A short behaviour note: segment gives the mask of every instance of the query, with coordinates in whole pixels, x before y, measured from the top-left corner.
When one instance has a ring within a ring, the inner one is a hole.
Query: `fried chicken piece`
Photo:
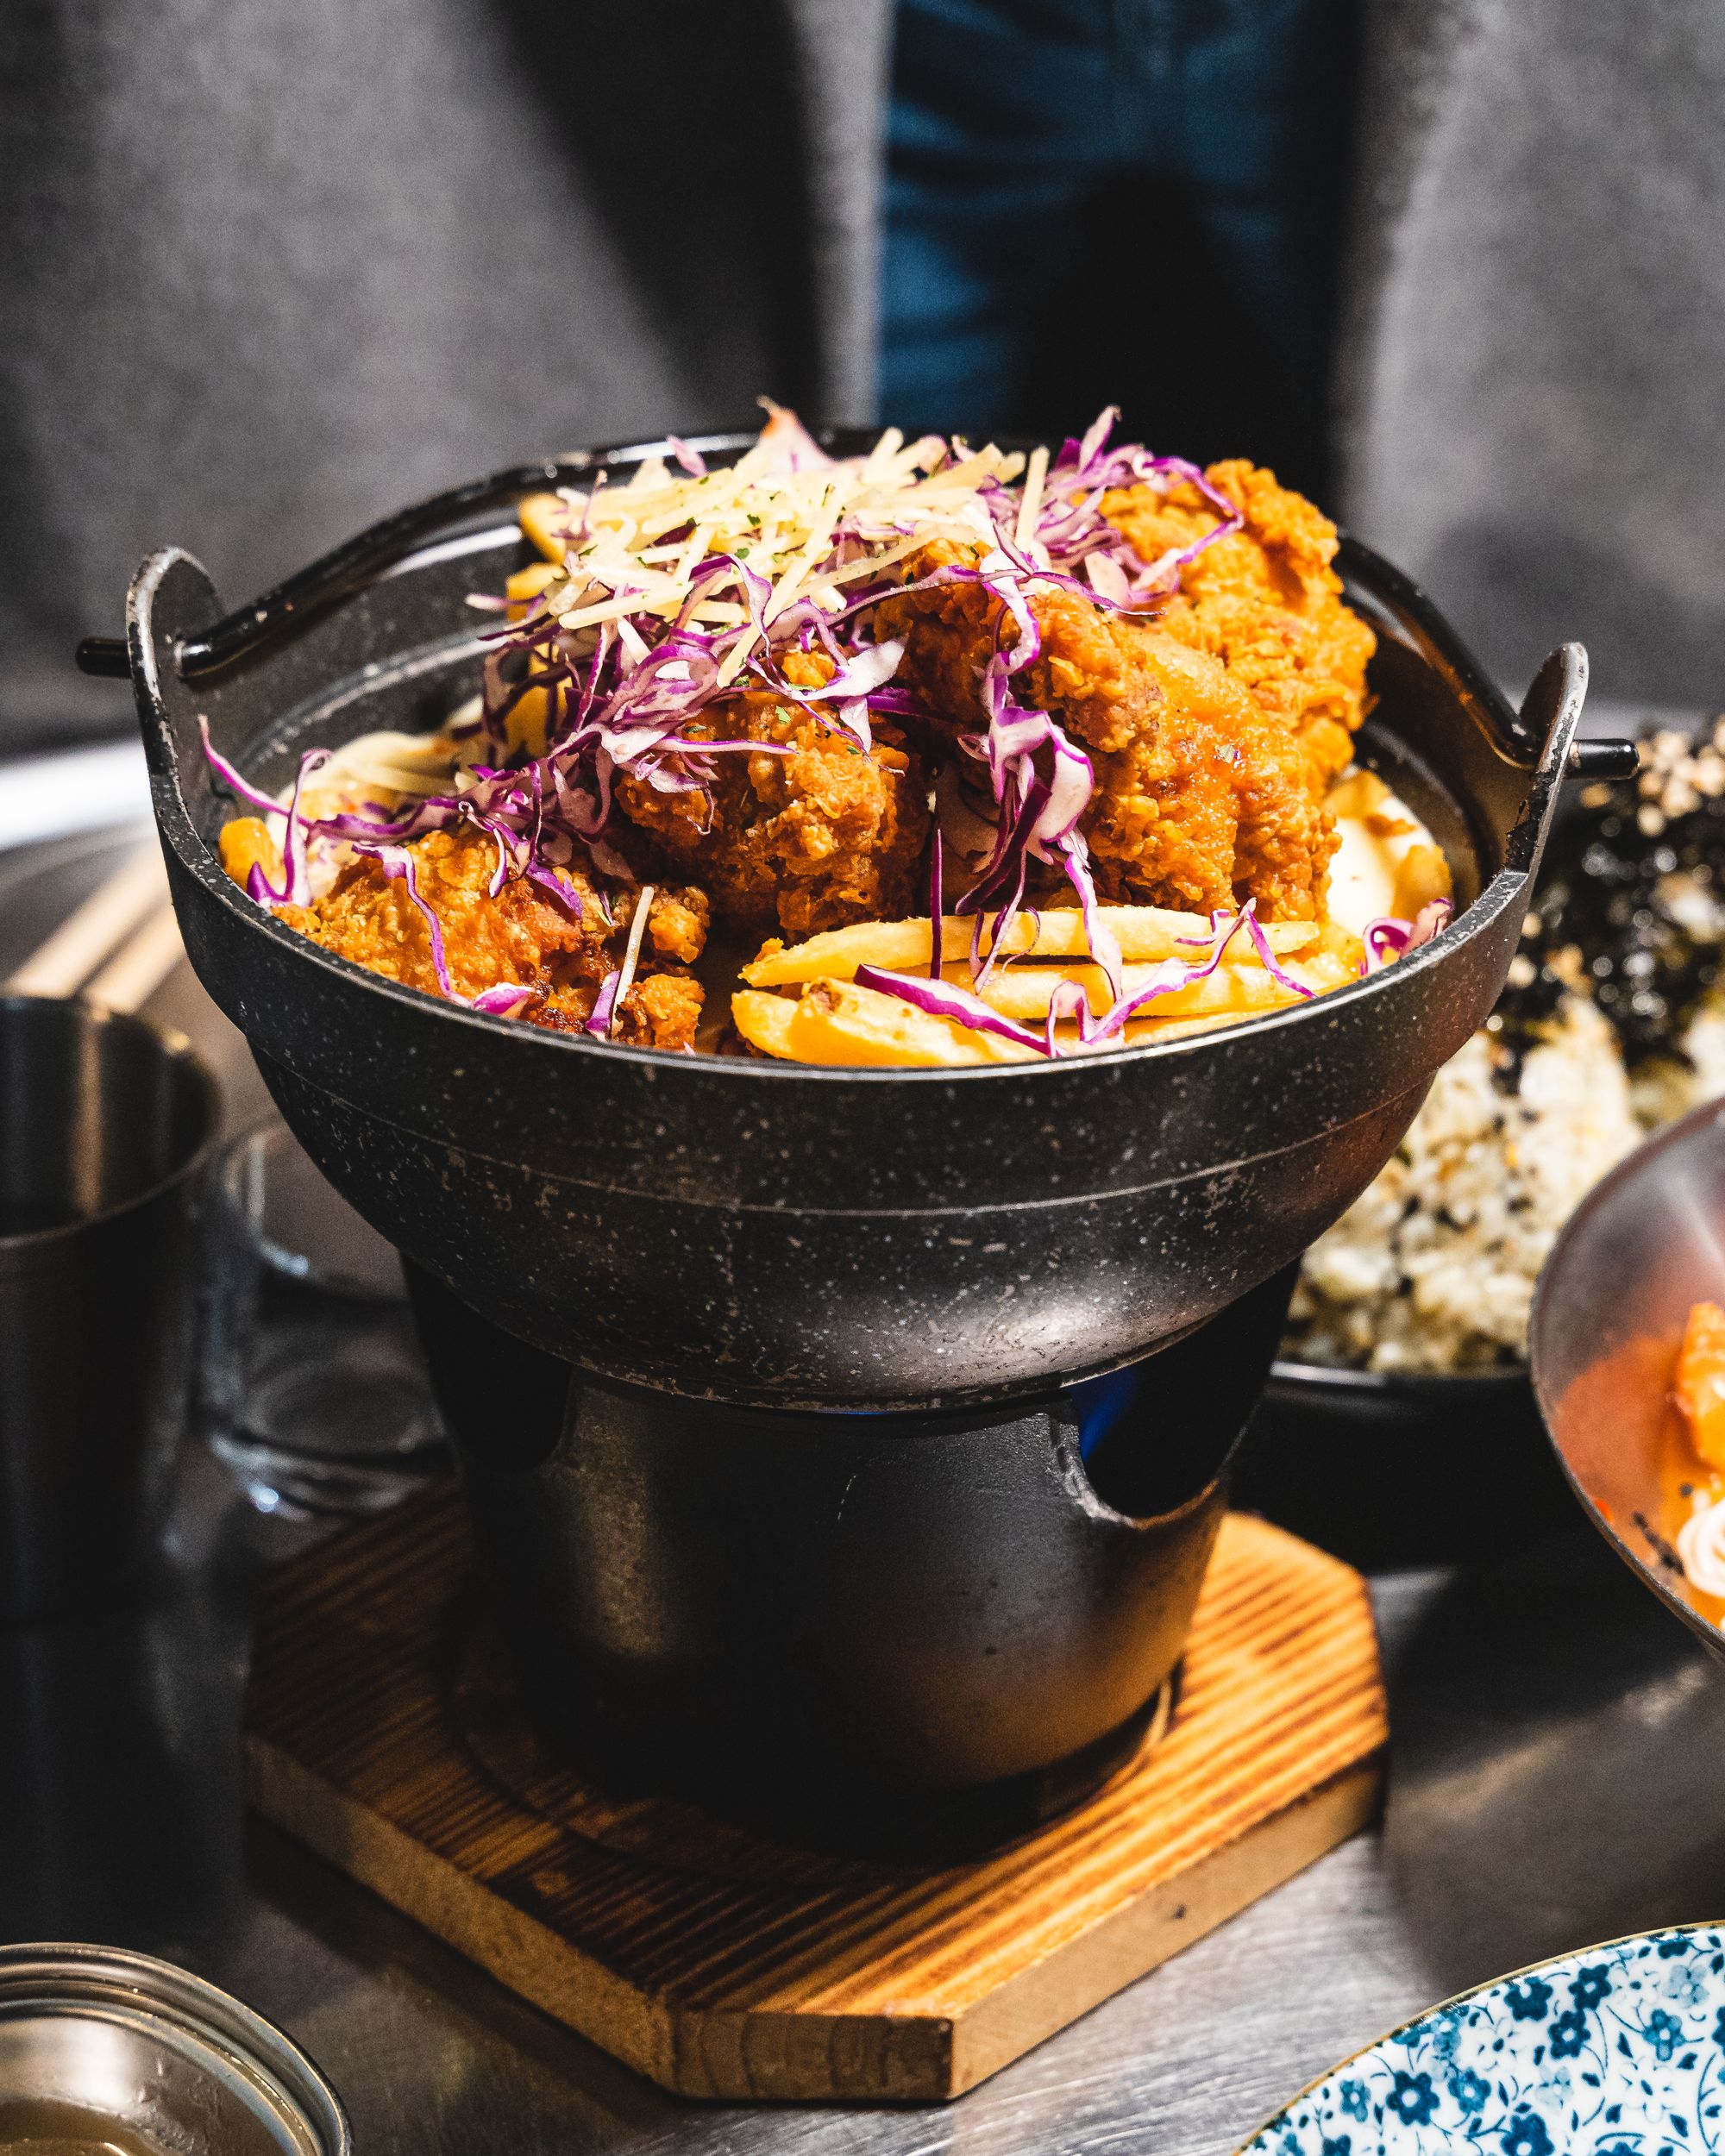
[[[927,836],[926,783],[918,763],[890,727],[876,727],[873,749],[866,755],[849,734],[800,707],[764,693],[750,692],[712,707],[685,730],[692,738],[748,740],[782,745],[792,754],[720,752],[710,791],[667,792],[637,776],[618,776],[616,797],[626,818],[656,839],[664,856],[699,874],[722,920],[756,935],[777,929],[796,938],[862,920],[901,918],[913,909],[914,873]],[[822,686],[833,672],[826,654],[790,653],[782,661],[787,678],[803,686]]]
[[[1081,595],[1058,588],[1034,592],[1030,603],[1041,639],[1040,656],[1013,681],[1019,701],[1046,710],[1092,757],[1096,788],[1082,825],[1107,896],[1201,911],[1256,899],[1264,918],[1312,918],[1319,910],[1334,837],[1300,739],[1283,721],[1265,712],[1219,660],[1178,641],[1146,617],[1107,611]],[[982,718],[977,683],[995,644],[1002,608],[982,586],[955,582],[882,603],[880,630],[907,639],[903,678],[952,733],[978,730]],[[924,550],[913,565],[913,579],[965,556],[944,542]]]
[[[567,903],[524,878],[511,878],[493,899],[488,889],[497,867],[497,846],[488,836],[464,824],[409,842],[418,894],[437,916],[451,986],[467,999],[501,984],[533,987],[541,998],[518,1012],[530,1022],[562,1024],[541,1013],[580,1008],[583,1023],[606,975],[620,965],[640,893],[630,890],[606,896],[584,868],[574,865],[555,872]],[[344,868],[329,891],[308,907],[280,907],[278,917],[321,946],[388,978],[435,994],[441,993],[428,924],[401,878],[389,879],[375,858],[362,855]],[[637,962],[637,979],[619,1014],[618,1035],[674,1048],[692,1040],[700,1009],[701,987],[681,971],[704,946],[708,912],[706,894],[696,888],[656,890]]]
[[[656,959],[667,964],[693,965],[704,950],[711,915],[711,905],[706,892],[695,887],[668,887],[656,884],[637,968],[643,973],[652,968]],[[626,891],[613,897],[612,907],[621,939],[625,941],[638,903],[638,892]]]
[[[1265,918],[1310,918],[1318,912],[1335,837],[1296,737],[1259,710],[1225,666],[1132,617],[1105,613],[1077,595],[1057,590],[1034,608],[1044,642],[1041,657],[1028,671],[1028,698],[1051,711],[1094,757],[1097,790],[1086,829],[1101,887],[1110,897],[1142,898],[1201,912],[1253,899]]]
[[[609,1037],[628,1044],[677,1049],[693,1046],[703,1006],[702,985],[686,974],[656,973],[637,978],[614,1011]],[[598,990],[593,984],[582,983],[554,990],[522,1012],[528,1022],[552,1031],[579,1031],[584,1028],[594,1008]]]
[[[615,929],[608,905],[588,879],[574,868],[563,872],[571,898],[567,906],[554,901],[538,885],[521,878],[509,881],[494,899],[488,892],[499,861],[496,843],[470,826],[460,825],[408,843],[418,895],[437,915],[451,985],[466,998],[497,985],[549,985],[553,958],[568,970],[602,977]],[[279,908],[277,917],[334,953],[405,985],[439,993],[428,924],[402,878],[389,879],[374,856],[359,856],[344,868],[329,891],[305,908]]]
[[[1344,604],[1341,580],[1331,567],[1339,544],[1336,527],[1314,505],[1245,460],[1213,465],[1205,475],[1245,516],[1244,530],[1213,542],[1182,571],[1180,592],[1157,611],[1157,625],[1170,636],[1220,660],[1265,714],[1280,721],[1300,738],[1313,762],[1314,785],[1321,788],[1347,767],[1353,737],[1370,705],[1364,671],[1377,644],[1371,630]],[[1188,545],[1217,524],[1216,514],[1194,486],[1182,481],[1164,493],[1151,484],[1111,492],[1101,506],[1147,563]]]

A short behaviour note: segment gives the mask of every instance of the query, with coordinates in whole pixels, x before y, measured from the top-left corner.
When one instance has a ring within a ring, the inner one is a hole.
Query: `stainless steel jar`
[[[341,2102],[314,2064],[278,2029],[227,1993],[179,1968],[143,1955],[110,1947],[53,1943],[0,1947],[0,2145],[32,2137],[111,2145],[149,2156],[352,2156],[351,2135]]]

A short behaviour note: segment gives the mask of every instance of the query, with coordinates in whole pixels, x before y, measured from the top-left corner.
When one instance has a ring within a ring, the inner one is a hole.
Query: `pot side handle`
[[[1634,739],[1614,737],[1577,739],[1571,745],[1565,781],[1614,781],[1634,776],[1639,768],[1639,746]]]
[[[1571,641],[1555,649],[1540,667],[1522,702],[1520,718],[1527,735],[1541,744],[1532,784],[1521,818],[1510,836],[1506,868],[1530,880],[1536,874],[1556,814],[1564,782],[1575,773],[1573,751],[1589,678],[1589,656],[1581,643]]]

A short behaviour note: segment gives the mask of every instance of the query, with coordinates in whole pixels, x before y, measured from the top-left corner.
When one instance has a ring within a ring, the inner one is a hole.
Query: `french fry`
[[[1063,1024],[1056,1028],[1056,1044],[1063,1055],[1105,1053],[1125,1047],[1177,1039],[1186,1036],[1236,1025],[1248,1013],[1228,1012],[1194,1018],[1176,1019],[1131,1019],[1118,1034],[1100,1040],[1083,1041],[1076,1025]]]
[[[890,996],[842,981],[822,980],[806,984],[796,1001],[761,992],[740,991],[732,999],[732,1017],[743,1037],[766,1052],[799,1062],[837,1066],[944,1067],[1038,1059],[1037,1050],[918,1009]]]
[[[549,707],[547,690],[530,686],[524,689],[504,718],[506,741],[510,749],[524,749],[530,755],[536,757],[546,753]]]
[[[279,887],[283,877],[283,856],[262,818],[254,815],[232,818],[223,825],[218,838],[219,858],[225,873],[242,889],[247,887],[252,868],[258,866],[271,882]]]
[[[991,1008],[1015,1019],[1031,1021],[1045,1018],[1057,987],[1069,979],[1082,988],[1094,1015],[1101,1016],[1111,1007],[1113,999],[1105,976],[1097,967],[1077,966],[1070,968],[1009,968],[993,975],[980,993]],[[1145,1008],[1162,1018],[1221,1013],[1244,1016],[1297,1000],[1265,973],[1224,967],[1187,987],[1172,990]],[[1146,968],[1127,967],[1122,975],[1122,989],[1128,997],[1148,985]]]
[[[505,592],[510,603],[510,613],[512,619],[523,619],[533,601],[559,577],[561,571],[559,561],[549,560],[531,564],[511,574],[505,582]]]
[[[800,998],[749,990],[738,991],[731,1000],[737,1031],[753,1046],[779,1059],[832,1066],[945,1067],[1036,1060],[1036,1051],[967,1028],[847,982],[807,983]],[[1131,1020],[1119,1036],[1106,1041],[1083,1044],[1075,1025],[1057,1028],[1057,1044],[1067,1054],[1103,1052],[1123,1046],[1168,1041],[1232,1024],[1248,1013],[1231,1011],[1192,1018]]]
[[[926,978],[932,924],[925,919],[861,924],[819,936],[790,950],[769,943],[743,974],[752,985],[732,998],[734,1020],[743,1037],[768,1054],[810,1063],[914,1067],[964,1066],[1037,1059],[1038,1048],[978,1030],[854,981],[856,968],[868,964]],[[1238,931],[1220,963],[1201,979],[1158,996],[1108,1040],[1085,1042],[1076,1022],[1062,1021],[1055,1033],[1057,1050],[1072,1055],[1178,1037],[1294,1005],[1301,1000],[1290,979],[1316,995],[1358,978],[1361,948],[1358,937],[1336,923],[1264,924],[1276,971],[1266,965],[1247,934]],[[1063,982],[1077,984],[1097,1017],[1109,1010],[1114,998],[1103,968],[1088,961],[1082,913],[1067,909],[1015,920],[1007,939],[1006,961],[974,994],[991,1011],[1033,1029],[1046,1018]],[[1148,908],[1103,908],[1126,954],[1120,986],[1128,998],[1149,987],[1166,958],[1201,959],[1211,934],[1208,918]],[[943,923],[945,954],[957,968],[969,955],[971,922],[950,916]],[[800,991],[795,998],[768,992],[780,985]],[[1067,963],[1035,963],[1035,960],[1065,956]]]
[[[790,1029],[797,1008],[794,1000],[767,992],[743,990],[732,994],[731,1016],[740,1036],[750,1045],[773,1056],[797,1061],[790,1039]]]
[[[1322,956],[1339,962],[1345,980],[1359,977],[1364,962],[1364,945],[1358,934],[1341,923],[1332,920],[1321,924],[1316,946],[1303,950],[1300,956],[1302,963]],[[1290,964],[1289,970],[1298,970]],[[1341,985],[1339,981],[1329,985]]]
[[[925,918],[888,923],[868,923],[823,933],[792,948],[768,943],[742,975],[755,987],[785,986],[818,979],[850,980],[864,965],[900,971],[929,967],[932,947],[932,923]],[[1127,962],[1151,962],[1174,956],[1193,957],[1211,936],[1208,917],[1157,908],[1111,906],[1100,909],[1101,918],[1113,931]],[[1017,916],[1002,946],[1003,952],[1051,958],[1089,956],[1082,912],[1069,908]],[[1265,937],[1277,955],[1320,946],[1322,932],[1316,922],[1264,923]],[[945,916],[943,922],[943,961],[960,961],[969,956],[975,924],[969,918]],[[983,949],[988,950],[995,915],[984,929]]]
[[[1436,847],[1419,843],[1409,847],[1397,866],[1391,908],[1396,916],[1412,920],[1427,903],[1452,895],[1452,881],[1446,860]]]
[[[819,1062],[932,1066],[1037,1060],[1036,1050],[911,1006],[896,998],[846,982],[825,981],[810,983],[798,1000],[789,1036],[793,1050],[801,1060]]]
[[[1262,968],[1224,967],[1188,987],[1170,990],[1145,1008],[1161,1018],[1225,1013],[1245,1016],[1299,1000]],[[1046,1016],[1056,988],[1064,981],[1075,981],[1083,990],[1094,1014],[1102,1015],[1113,1001],[1105,975],[1095,967],[1076,966],[1067,968],[1009,968],[994,975],[979,993],[991,1008],[1015,1019],[1032,1021]],[[1149,968],[1127,967],[1123,973],[1122,989],[1128,997],[1149,985]]]
[[[1113,931],[1125,961],[1151,962],[1171,956],[1194,957],[1199,955],[1196,945],[1211,941],[1213,931],[1208,915],[1151,907],[1105,906],[1097,910],[1101,921]],[[1085,957],[1090,952],[1082,911],[1070,907],[1043,912],[1033,948],[1026,942],[1026,955],[1038,957]],[[1276,954],[1304,950],[1320,942],[1321,925],[1311,920],[1260,924],[1267,943]],[[969,954],[968,921],[958,922],[968,931],[962,952]],[[950,938],[952,924],[949,918],[944,945]]]
[[[1241,1014],[1231,1012],[1188,1018],[1154,1018],[1129,1020],[1121,1037],[1126,1044],[1133,1045],[1173,1040],[1237,1024]]]
[[[1333,786],[1326,799],[1326,806],[1336,818],[1361,818],[1378,812],[1391,796],[1389,788],[1377,774],[1364,768],[1352,770]]]
[[[800,998],[750,990],[739,991],[732,998],[732,1015],[739,1034],[754,1047],[779,1059],[831,1066],[950,1067],[1036,1060],[1036,1050],[967,1028],[850,982],[805,983]],[[1057,1027],[1056,1041],[1064,1054],[1098,1053],[1118,1048],[1176,1039],[1237,1023],[1251,1011],[1233,1007],[1203,1015],[1130,1020],[1117,1037],[1086,1044],[1075,1024]]]
[[[518,508],[518,520],[524,534],[552,564],[561,564],[565,557],[566,542],[562,530],[570,523],[570,505],[555,493],[538,493],[524,498]]]

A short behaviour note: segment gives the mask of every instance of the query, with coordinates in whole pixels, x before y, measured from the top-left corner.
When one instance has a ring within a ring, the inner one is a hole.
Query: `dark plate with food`
[[[1414,586],[1249,464],[1196,467],[1092,433],[1054,449],[806,432],[781,413],[759,436],[662,442],[503,474],[407,512],[230,616],[189,555],[153,555],[130,593],[129,652],[176,907],[193,966],[246,1036],[285,1119],[338,1188],[410,1261],[516,1645],[672,1773],[722,1747],[782,1776],[820,1758],[829,1784],[1082,1789],[1121,1753],[1177,1655],[1223,1498],[1221,1466],[1270,1359],[1286,1267],[1364,1188],[1502,987],[1574,736],[1586,663],[1575,646],[1548,661],[1518,716]],[[1096,1488],[1063,1389],[1187,1341],[1227,1370],[1223,1385],[1170,1361],[1156,1413]]]
[[[1557,1457],[1596,1528],[1716,1658],[1725,1654],[1725,1103],[1706,1103],[1634,1151],[1583,1202],[1560,1234],[1540,1282],[1530,1332],[1534,1382]]]
[[[1649,1134],[1725,1089],[1725,1007],[1717,984],[1725,942],[1725,720],[1692,736],[1667,729],[1646,734],[1635,777],[1582,788],[1560,812],[1505,991],[1486,1026],[1439,1075],[1424,1108],[1378,1179],[1305,1257],[1290,1325],[1236,1483],[1243,1501],[1368,1565],[1439,1562],[1491,1554],[1565,1527],[1573,1514],[1546,1445],[1526,1363],[1528,1316],[1536,1277],[1559,1231],[1590,1190]]]
[[[1235,1467],[1233,1501],[1370,1572],[1490,1558],[1565,1526],[1573,1514],[1562,1479],[1552,1462],[1525,1369],[1449,1376],[1320,1369],[1283,1356],[1275,1363]]]

